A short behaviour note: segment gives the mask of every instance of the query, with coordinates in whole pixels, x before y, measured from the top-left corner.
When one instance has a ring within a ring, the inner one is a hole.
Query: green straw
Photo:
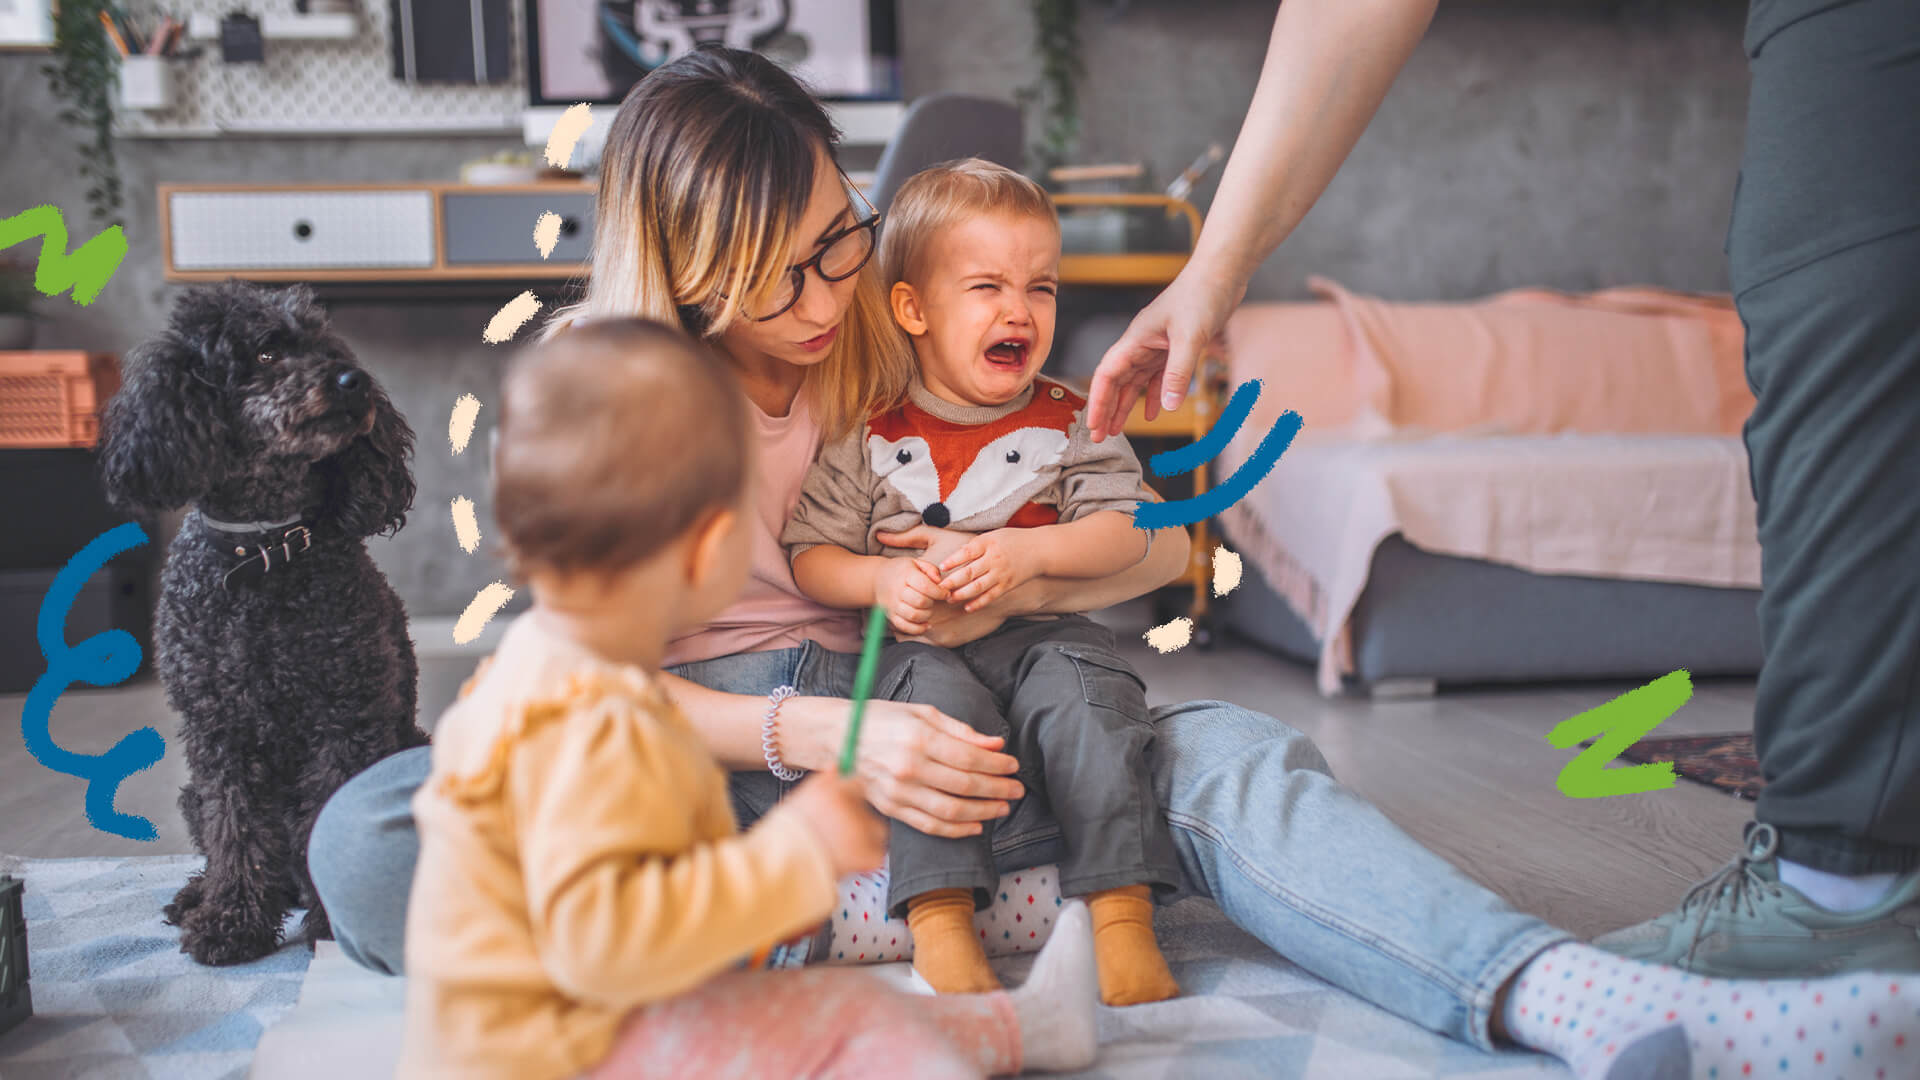
[[[854,686],[851,718],[840,760],[839,773],[843,776],[852,776],[864,709],[871,692],[876,672],[878,655],[887,623],[885,609],[876,605],[871,610]]]

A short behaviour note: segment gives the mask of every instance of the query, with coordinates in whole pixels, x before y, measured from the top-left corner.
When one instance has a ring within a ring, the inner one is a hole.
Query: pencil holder
[[[123,58],[120,76],[120,103],[125,108],[133,110],[158,110],[173,106],[173,74],[166,57],[147,55],[131,55]]]
[[[12,877],[0,875],[0,1035],[25,1021],[32,1013],[27,956],[27,939],[23,908],[23,881]]]

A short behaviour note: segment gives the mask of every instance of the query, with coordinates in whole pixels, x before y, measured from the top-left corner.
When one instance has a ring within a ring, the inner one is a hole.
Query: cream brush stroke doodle
[[[471,554],[477,549],[481,536],[474,503],[464,496],[456,496],[452,501],[451,510],[457,541],[466,553]]]
[[[1221,545],[1216,547],[1213,553],[1212,567],[1213,571],[1213,596],[1224,597],[1233,591],[1241,582],[1243,571],[1243,564],[1240,556]]]
[[[453,633],[455,644],[466,644],[476,639],[493,616],[511,599],[513,591],[498,581],[480,589],[456,623]],[[548,165],[563,169],[568,166],[575,146],[591,125],[591,110],[585,102],[570,106],[556,123],[544,150]],[[521,293],[496,312],[483,332],[483,341],[496,345],[513,337],[542,307],[530,290]],[[450,444],[455,456],[465,451],[482,403],[470,393],[458,399],[449,422]],[[458,543],[469,555],[478,548],[480,533],[474,503],[463,495],[452,501],[451,511]],[[550,258],[558,240],[563,219],[549,209],[537,219],[533,233],[534,244],[544,260]]]
[[[566,110],[555,124],[545,148],[545,158],[550,166],[566,169],[578,140],[591,126],[591,112],[587,103],[577,103]]]
[[[541,304],[530,289],[523,292],[501,307],[491,319],[483,332],[483,340],[489,344],[499,344],[508,340],[541,309]]]
[[[479,399],[470,392],[457,399],[449,419],[449,439],[452,452],[456,456],[464,452],[473,433],[478,414],[483,405]]]
[[[537,220],[533,233],[533,238],[535,245],[543,259],[548,259],[557,244],[562,224],[562,218],[556,213],[550,210],[543,212]]]
[[[1191,642],[1194,624],[1190,618],[1180,617],[1169,622],[1152,628],[1143,635],[1148,645],[1163,654],[1172,652],[1184,648]]]
[[[1242,579],[1243,564],[1240,556],[1221,545],[1216,545],[1212,558],[1213,576],[1213,596],[1224,597],[1238,587]],[[1184,647],[1192,641],[1193,622],[1184,616],[1152,628],[1144,635],[1151,646],[1163,653],[1175,651]]]
[[[481,588],[458,619],[453,630],[453,639],[456,644],[465,645],[477,639],[486,625],[513,597],[513,590],[502,582],[497,581]]]

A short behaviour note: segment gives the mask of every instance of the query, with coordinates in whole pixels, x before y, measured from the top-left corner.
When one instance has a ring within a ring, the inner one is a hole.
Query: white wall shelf
[[[280,40],[292,41],[349,40],[362,33],[363,29],[356,15],[349,13],[301,14],[279,14],[269,13],[260,17],[262,38],[269,41]],[[188,20],[188,37],[198,40],[217,40],[220,35],[221,16],[213,13],[193,13]]]

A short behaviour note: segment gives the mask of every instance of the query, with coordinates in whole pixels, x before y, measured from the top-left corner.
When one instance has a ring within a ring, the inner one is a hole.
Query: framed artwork
[[[530,105],[619,104],[633,84],[653,69],[709,41],[760,51],[795,73],[820,97],[827,100],[896,100],[900,97],[894,0],[525,0]]]
[[[49,50],[54,42],[54,7],[57,0],[0,0],[0,50],[14,51]]]

